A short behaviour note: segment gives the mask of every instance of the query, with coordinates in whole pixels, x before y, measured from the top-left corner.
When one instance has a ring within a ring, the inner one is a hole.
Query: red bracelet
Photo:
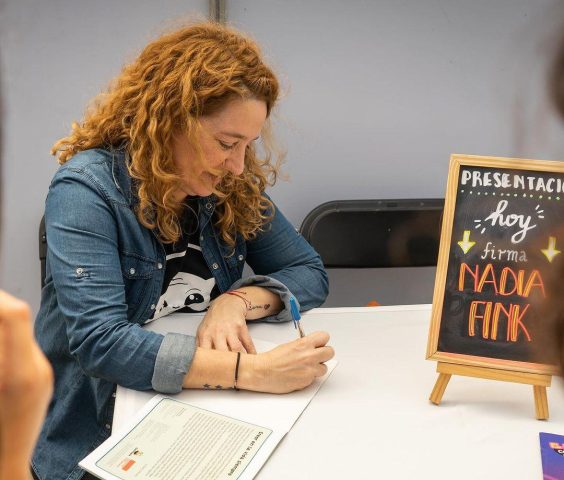
[[[234,291],[225,291],[226,294],[235,296],[243,300],[247,309],[250,310],[252,305],[250,301],[245,298],[240,292]]]

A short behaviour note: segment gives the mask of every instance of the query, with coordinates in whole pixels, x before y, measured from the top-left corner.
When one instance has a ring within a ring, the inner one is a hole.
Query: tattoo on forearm
[[[234,290],[226,292],[227,294],[235,296],[241,299],[245,304],[248,311],[250,311],[260,309],[268,310],[269,309],[271,305],[267,303],[263,305],[252,305],[252,302],[247,298],[243,297],[243,295],[246,296],[247,292],[237,290]]]
[[[263,309],[263,308],[267,311],[270,306],[270,304],[265,304],[263,305],[254,305],[256,306],[250,305],[248,306],[248,310],[250,311],[258,309]]]

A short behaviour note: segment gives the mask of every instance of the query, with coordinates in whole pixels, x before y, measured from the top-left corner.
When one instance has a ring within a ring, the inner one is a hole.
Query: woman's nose
[[[237,148],[232,151],[230,155],[226,166],[231,173],[237,176],[242,174],[244,169],[245,148]]]

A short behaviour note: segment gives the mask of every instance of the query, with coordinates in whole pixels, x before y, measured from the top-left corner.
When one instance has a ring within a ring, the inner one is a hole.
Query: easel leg
[[[445,390],[451,377],[451,374],[440,373],[438,378],[433,389],[429,399],[433,404],[439,405]]]
[[[534,391],[535,408],[536,418],[539,420],[547,420],[549,417],[549,412],[548,407],[546,387],[534,385],[533,387]]]

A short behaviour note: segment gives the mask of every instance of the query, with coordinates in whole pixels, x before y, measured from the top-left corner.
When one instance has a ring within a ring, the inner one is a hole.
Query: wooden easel
[[[526,384],[533,385],[535,408],[535,412],[537,420],[547,420],[549,416],[548,402],[547,397],[546,388],[551,385],[552,376],[547,374],[539,374],[509,371],[498,369],[464,365],[452,364],[438,361],[437,364],[437,371],[439,375],[429,399],[434,404],[439,405],[445,390],[452,375],[457,375]]]

